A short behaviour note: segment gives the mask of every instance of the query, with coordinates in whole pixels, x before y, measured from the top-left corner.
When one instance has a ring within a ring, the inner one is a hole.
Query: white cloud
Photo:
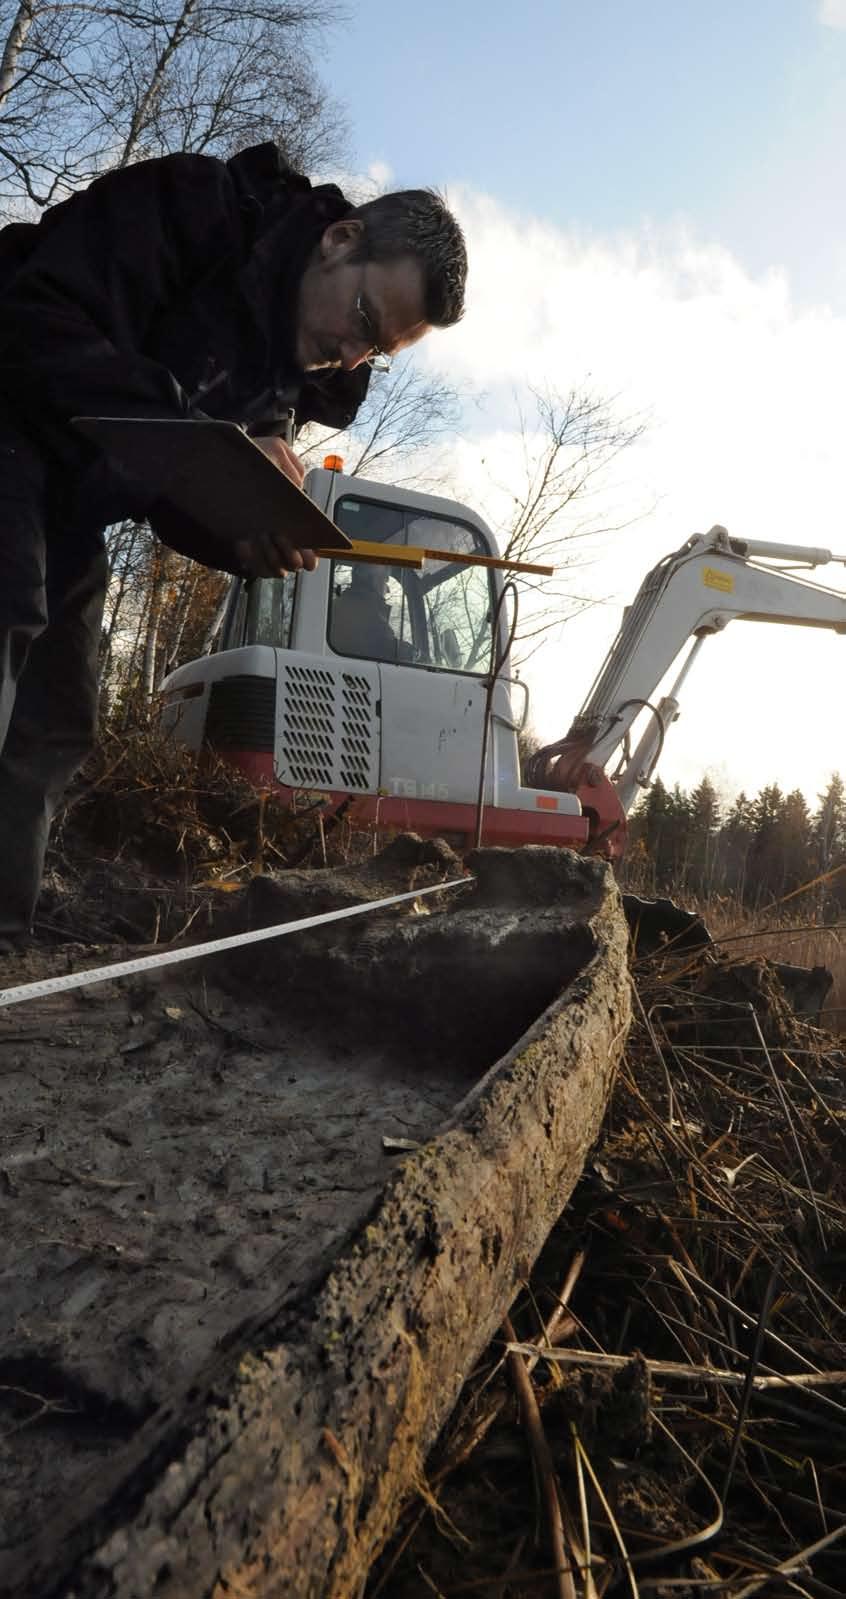
[[[698,240],[682,226],[608,238],[560,231],[539,220],[507,211],[483,194],[452,190],[452,201],[467,231],[471,265],[467,316],[458,328],[421,346],[424,358],[489,391],[488,423],[468,415],[468,438],[456,453],[456,464],[479,498],[494,467],[501,488],[518,473],[511,390],[552,383],[564,390],[585,380],[600,393],[619,395],[621,408],[650,415],[648,436],[624,458],[630,504],[637,509],[654,500],[655,513],[616,539],[589,574],[578,573],[577,582],[605,600],[630,600],[645,573],[663,554],[719,521],[741,536],[846,549],[843,484],[846,479],[846,321],[824,307],[794,310],[786,275],[777,268],[754,278],[722,246]],[[846,769],[846,740],[831,701],[846,666],[846,639],[801,629],[736,624],[706,648],[685,694],[684,715],[669,739],[663,775],[694,782],[706,766],[725,763],[737,783],[754,788],[772,779],[813,794],[833,768]],[[620,610],[606,604],[567,626],[561,646],[546,651],[532,674],[536,722],[544,737],[562,733],[584,695],[614,631]],[[846,589],[845,568],[826,568],[819,575],[829,586]]]
[[[820,0],[818,16],[818,21],[823,25],[838,29],[846,29],[846,0]]]
[[[393,168],[386,162],[378,159],[371,162],[364,171],[351,171],[345,168],[331,167],[314,175],[314,182],[335,183],[353,204],[361,204],[389,190],[394,180]]]
[[[394,179],[393,168],[386,162],[377,160],[370,163],[366,174],[378,193],[389,191]]]

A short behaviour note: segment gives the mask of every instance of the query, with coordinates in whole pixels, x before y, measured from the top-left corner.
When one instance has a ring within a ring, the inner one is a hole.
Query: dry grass
[[[723,896],[691,905],[701,916],[710,933],[722,952],[745,960],[760,957],[808,967],[826,966],[835,979],[823,1015],[823,1023],[835,1033],[846,1033],[846,918],[831,924],[815,922],[813,916],[797,911],[791,914],[787,904],[754,914],[735,901]]]
[[[410,1508],[371,1578],[366,1599],[456,1599],[474,1594],[507,1599],[557,1599],[566,1580],[578,1599],[795,1599],[841,1599],[846,1590],[846,1299],[842,1287],[846,1242],[846,1057],[830,1034],[797,1020],[761,955],[743,963],[741,939],[771,938],[782,961],[843,946],[800,942],[798,926],[760,928],[728,919],[726,953],[638,961],[636,1019],[599,1145],[512,1314],[518,1340],[537,1356],[532,1381],[560,1508],[565,1547],[563,1571],[543,1483],[533,1483],[532,1460],[506,1374],[516,1353],[508,1326],[482,1359],[428,1468],[431,1493]],[[550,1353],[542,1328],[566,1298]]]
[[[245,886],[256,873],[300,866],[342,863],[353,853],[344,815],[324,817],[321,807],[305,798],[295,814],[271,792],[259,789],[233,767],[208,755],[197,758],[151,727],[119,732],[104,730],[98,746],[65,799],[51,836],[44,888],[36,916],[36,933],[47,941],[109,942],[118,939],[146,943],[177,936],[226,892]]]

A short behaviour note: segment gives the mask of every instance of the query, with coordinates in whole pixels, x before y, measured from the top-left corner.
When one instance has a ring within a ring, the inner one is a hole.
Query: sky
[[[641,578],[662,556],[718,522],[740,537],[827,547],[846,558],[846,195],[846,0],[713,0],[707,8],[663,0],[528,0],[508,10],[487,0],[430,0],[417,21],[394,0],[362,0],[328,38],[322,77],[349,110],[351,169],[391,188],[433,183],[446,192],[466,231],[470,258],[467,313],[460,326],[424,340],[416,358],[481,393],[481,402],[467,405],[451,451],[455,479],[476,506],[497,520],[497,496],[521,485],[518,411],[531,416],[531,389],[583,389],[612,399],[618,415],[642,418],[644,434],[615,462],[596,518],[628,523],[620,532],[578,545],[590,563],[572,572],[573,590],[592,600],[527,666],[534,728],[545,741],[562,735],[584,698]],[[726,795],[772,783],[803,790],[812,804],[834,770],[846,773],[846,739],[840,689],[846,673],[846,636],[737,622],[704,646],[661,760],[662,779],[692,787],[706,771]],[[818,569],[818,580],[843,592],[846,619],[846,563]]]

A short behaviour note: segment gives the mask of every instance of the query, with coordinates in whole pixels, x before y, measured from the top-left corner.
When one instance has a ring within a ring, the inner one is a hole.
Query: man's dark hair
[[[407,190],[382,195],[355,208],[351,216],[364,224],[364,237],[354,257],[363,260],[383,261],[411,255],[418,261],[423,271],[426,321],[432,326],[447,327],[457,322],[463,314],[467,261],[466,247],[462,229],[441,196],[435,190]]]

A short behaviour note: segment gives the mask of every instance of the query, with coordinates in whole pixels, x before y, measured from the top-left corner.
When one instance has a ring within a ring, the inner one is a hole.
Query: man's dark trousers
[[[92,746],[96,726],[98,652],[107,579],[107,564],[102,526],[73,508],[73,491],[30,441],[10,425],[0,421],[0,937],[28,931],[39,892],[51,818],[64,789]]]

